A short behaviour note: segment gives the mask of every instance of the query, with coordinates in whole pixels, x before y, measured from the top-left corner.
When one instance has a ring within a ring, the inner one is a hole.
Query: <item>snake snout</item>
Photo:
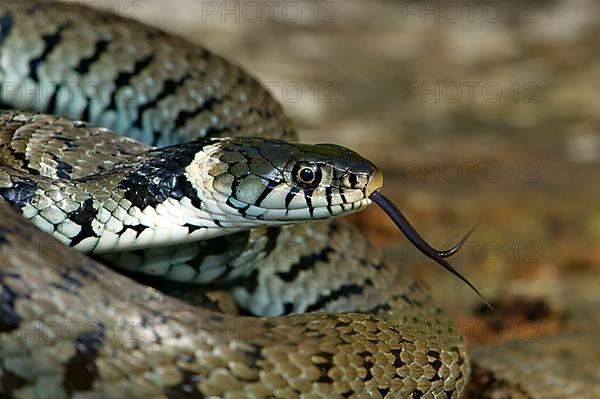
[[[376,169],[374,173],[372,175],[369,181],[365,190],[366,195],[367,199],[370,195],[378,191],[382,188],[383,184],[383,173],[380,169]]]

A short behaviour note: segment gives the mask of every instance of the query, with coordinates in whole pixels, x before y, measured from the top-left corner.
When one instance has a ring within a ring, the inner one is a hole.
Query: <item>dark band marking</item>
[[[241,207],[238,207],[232,203],[231,198],[228,198],[226,202],[227,205],[237,210],[241,215],[245,217],[246,215],[246,213],[250,206],[249,204],[245,204]]]
[[[190,234],[194,232],[203,228],[206,228],[203,226],[193,225],[189,223],[187,223],[183,226],[188,228],[188,234]]]
[[[180,384],[165,388],[165,396],[169,399],[202,399],[206,396],[200,392],[197,388],[201,382],[205,380],[204,376],[187,371],[184,370]]]
[[[242,208],[238,208],[238,212],[243,216],[245,217],[247,216],[247,212],[250,207],[250,205],[247,205]]]
[[[77,144],[75,143],[75,139],[70,137],[61,137],[61,140],[63,144],[66,148],[72,149],[77,147]],[[73,125],[74,128],[83,128],[87,126],[87,124],[74,122]]]
[[[348,203],[343,190],[340,190],[340,195],[343,203],[342,205],[342,209],[345,211],[346,210],[343,206],[344,204],[348,204]]]
[[[332,204],[332,188],[329,186],[328,185],[325,189],[325,195],[327,203],[327,209],[330,215],[333,215]]]
[[[203,208],[202,207],[202,202],[198,195],[196,191],[191,185],[185,176],[181,175],[178,180],[177,186],[176,186],[171,193],[171,197],[176,198],[179,192],[177,189],[179,187],[181,191],[185,196],[191,200],[192,205],[199,209]]]
[[[400,368],[406,365],[402,359],[402,350],[400,349],[391,349],[390,352],[394,357],[394,367],[399,368]],[[438,355],[439,357],[439,352]]]
[[[256,200],[254,204],[255,206],[260,207],[260,206],[262,202],[276,187],[280,185],[280,182],[269,180],[267,187],[264,189],[260,195]]]
[[[127,229],[130,229],[136,232],[136,238],[139,238],[140,234],[148,228],[149,227],[141,224],[134,225],[130,225],[124,224],[122,228],[117,234],[120,235],[124,233]]]
[[[80,60],[80,63],[73,69],[82,75],[88,73],[92,64],[97,61],[106,50],[110,42],[107,40],[101,40],[96,43],[96,47],[94,53],[90,57]],[[57,84],[46,106],[46,112],[51,113],[55,113],[56,104],[58,97],[58,93],[62,86]],[[86,120],[90,120],[90,108],[91,102],[88,100],[80,118]]]
[[[80,118],[83,120],[90,120],[90,109],[91,103],[88,97],[88,101],[86,101],[85,106],[81,114]]]
[[[73,69],[77,72],[82,75],[87,73],[93,63],[97,61],[106,50],[110,42],[107,40],[98,40],[96,44],[94,52],[90,57],[80,60],[79,64]]]
[[[409,296],[405,294],[401,294],[399,297],[403,300],[408,304],[410,305],[414,305],[415,303]]]
[[[81,226],[81,231],[76,236],[72,238],[70,245],[75,246],[85,239],[91,237],[99,237],[92,227],[92,222],[98,214],[98,210],[93,208],[93,200],[88,197],[78,209],[68,214],[68,218]]]
[[[70,176],[73,170],[72,165],[66,163],[61,160],[56,154],[50,153],[50,154],[52,158],[56,163],[57,164],[56,169],[56,173],[57,177],[64,179],[70,179]]]
[[[37,190],[37,186],[31,179],[23,178],[12,185],[14,187],[4,188],[0,188],[0,195],[14,208],[20,211],[25,205],[30,204]]]
[[[111,100],[106,110],[117,110],[116,99],[117,93],[120,88],[130,85],[131,79],[141,73],[144,69],[150,65],[154,58],[154,54],[149,54],[141,60],[136,62],[133,67],[132,71],[128,72],[120,72],[115,81],[115,86],[114,90],[111,95]]]
[[[72,276],[67,272],[63,272],[62,274],[61,272],[61,276],[69,285],[77,287],[81,287],[83,285],[82,284],[79,280]]]
[[[230,259],[240,255],[247,246],[250,234],[247,230],[242,232],[218,237],[198,242],[199,251],[187,264],[199,272],[204,261],[207,256],[216,255],[227,253],[231,257]],[[211,280],[211,284],[215,284],[223,282],[231,271],[230,266],[226,261],[224,266],[226,266],[222,273]],[[165,284],[162,282],[161,287]]]
[[[2,373],[2,377],[0,379],[0,391],[8,396],[5,397],[13,397],[15,391],[26,386],[29,382],[25,379],[19,376],[8,370],[3,369]]]
[[[264,251],[267,256],[271,254],[271,253],[276,247],[278,238],[281,231],[281,227],[271,227],[267,229],[266,234],[268,240],[263,251]]]
[[[333,353],[325,352],[320,352],[315,356],[321,359],[314,365],[320,370],[320,376],[317,382],[322,383],[333,384],[334,382],[328,374],[330,370],[334,367],[334,363],[335,363],[333,359],[334,355]]]
[[[56,105],[58,97],[59,89],[60,91],[61,86],[57,84],[54,88],[54,90],[46,105],[45,112],[46,113],[56,113]]]
[[[233,174],[234,178],[231,184],[231,192],[233,197],[237,199],[237,189],[239,185],[241,179],[247,176],[247,174],[243,176],[238,176],[234,175]],[[234,164],[229,164],[228,169],[228,170],[231,174],[231,169]],[[227,202],[231,202],[229,200],[229,198]],[[233,207],[234,206],[230,204],[230,206],[232,206]]]
[[[285,201],[285,206],[289,211],[289,207],[291,202],[296,195],[300,190],[299,188],[294,186],[289,192],[286,196]]]
[[[52,34],[44,36],[42,38],[44,42],[44,48],[41,54],[37,57],[33,59],[29,62],[30,77],[37,83],[39,83],[39,78],[37,69],[46,59],[49,55],[59,43],[62,32],[70,25],[66,24],[62,26],[59,26],[56,31]]]
[[[350,173],[348,178],[349,180],[350,185],[352,189],[356,188],[357,183],[358,185],[358,180],[357,176],[353,173]]]
[[[329,254],[333,253],[334,249],[331,247],[327,247],[319,252],[311,254],[310,255],[301,257],[297,263],[291,266],[290,270],[286,272],[278,272],[277,275],[279,277],[284,281],[289,282],[295,280],[302,271],[313,269],[315,266],[317,261],[322,261],[327,262]]]
[[[334,291],[327,295],[320,295],[317,301],[313,304],[307,307],[306,311],[311,312],[321,310],[323,310],[326,304],[342,298],[346,298],[352,295],[362,295],[364,288],[356,284],[348,284],[342,286],[338,289]],[[368,280],[365,283],[365,285],[372,285],[372,281]]]
[[[385,303],[383,304],[379,304],[367,310],[365,313],[374,314],[376,315],[377,314],[380,312],[388,312],[392,310],[392,308],[389,304]]]
[[[210,98],[199,106],[193,110],[189,111],[180,111],[177,116],[175,120],[175,128],[185,126],[186,122],[190,119],[202,113],[207,111],[211,111],[215,105],[220,104],[224,101],[222,99],[214,98]]]
[[[252,293],[257,289],[259,285],[258,280],[259,274],[258,270],[254,269],[251,274],[236,282],[236,287],[242,288],[246,290],[247,292]],[[242,308],[242,310],[248,315],[258,316],[248,311],[248,309]]]
[[[186,79],[190,77],[190,74],[186,74],[178,80],[167,79],[164,83],[163,88],[160,94],[152,100],[150,102],[140,105],[137,110],[137,118],[133,124],[133,126],[137,127],[142,129],[142,120],[144,112],[148,109],[156,107],[159,102],[170,95],[174,95],[178,89],[182,86]]]
[[[305,190],[304,193],[304,197],[307,204],[308,209],[311,217],[313,217],[314,213],[314,208],[312,204],[312,195],[314,191],[313,189],[309,190]]]
[[[363,381],[367,381],[373,379],[373,375],[371,369],[372,369],[374,365],[370,358],[366,358],[363,363],[363,367],[365,368],[366,372],[365,376],[361,378]],[[367,355],[371,352],[365,351],[361,352],[359,352],[363,355]]]
[[[12,29],[13,23],[13,16],[10,14],[5,14],[0,17],[0,47],[6,39],[10,34]]]
[[[7,287],[4,284],[0,283],[0,332],[4,333],[14,331],[19,327],[21,319],[18,315],[14,306],[15,296],[13,292]]]
[[[294,304],[289,302],[287,302],[283,304],[283,307],[284,309],[282,314],[285,315],[291,314],[294,310]]]
[[[421,399],[423,397],[424,393],[421,391],[417,389],[411,393],[411,399]],[[448,393],[448,391],[445,392]]]
[[[88,391],[93,389],[94,382],[98,375],[98,370],[95,363],[104,340],[104,332],[105,328],[100,324],[90,332],[88,327],[86,331],[78,336],[75,342],[75,347],[76,353],[66,364],[63,379],[64,388],[70,395],[78,391]]]

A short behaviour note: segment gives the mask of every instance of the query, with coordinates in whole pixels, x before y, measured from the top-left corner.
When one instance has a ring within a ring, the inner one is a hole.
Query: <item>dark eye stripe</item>
[[[296,195],[300,190],[298,187],[292,187],[292,188],[288,194],[286,195],[285,202],[285,208],[288,209],[291,202]]]
[[[269,182],[267,186],[256,200],[254,204],[255,206],[259,207],[262,202],[268,195],[268,194],[272,192],[275,187],[276,187],[281,183],[275,181],[269,180]]]
[[[340,190],[340,195],[342,200],[344,204],[347,204],[348,203],[344,194],[344,190]]]
[[[332,206],[332,188],[329,186],[327,186],[325,190],[325,194],[327,202],[327,209],[330,215],[333,215]]]
[[[307,204],[311,218],[314,214],[314,208],[312,204],[312,198],[311,198],[314,191],[315,190],[306,190],[304,193],[305,200]]]

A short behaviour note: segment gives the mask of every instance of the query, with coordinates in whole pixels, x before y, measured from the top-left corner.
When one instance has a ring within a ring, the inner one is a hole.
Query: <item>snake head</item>
[[[255,221],[257,225],[278,223],[291,223],[326,218],[359,211],[367,207],[371,193],[379,189],[383,183],[382,173],[374,164],[349,149],[331,144],[312,145],[291,143],[273,139],[243,138],[216,139],[210,158],[203,160],[207,166],[207,180],[197,185],[202,187],[204,197],[212,198],[213,204],[206,204],[215,212],[219,211],[239,220],[240,216],[247,221]]]
[[[290,143],[278,140],[259,138],[227,138],[216,140],[212,149],[202,152],[210,154],[207,165],[209,179],[202,184],[205,198],[212,197],[214,209],[219,209],[232,219],[237,219],[237,226],[243,224],[240,220],[251,221],[244,224],[248,228],[263,224],[290,223],[326,218],[359,211],[367,207],[372,201],[378,204],[413,244],[423,253],[466,283],[483,299],[479,291],[446,260],[460,249],[474,230],[469,231],[462,240],[448,250],[436,250],[421,237],[398,208],[380,192],[383,182],[382,172],[372,163],[353,151],[335,144],[318,144],[314,145]],[[226,227],[226,222],[220,222],[221,226]]]

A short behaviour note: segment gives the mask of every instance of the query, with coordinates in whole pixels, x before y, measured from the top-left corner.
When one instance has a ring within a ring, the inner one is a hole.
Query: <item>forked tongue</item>
[[[459,242],[449,249],[444,251],[438,251],[428,244],[417,232],[397,207],[379,191],[375,191],[370,195],[370,199],[375,203],[380,206],[413,245],[429,258],[433,260],[468,285],[483,301],[488,307],[493,308],[485,299],[478,290],[449,263],[444,259],[456,253],[464,244],[476,227],[475,225]]]

